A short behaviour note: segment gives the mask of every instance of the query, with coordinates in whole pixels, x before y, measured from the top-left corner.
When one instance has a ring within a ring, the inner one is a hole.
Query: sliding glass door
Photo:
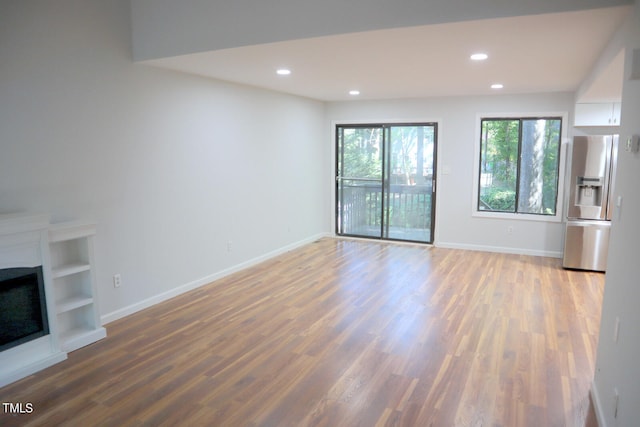
[[[337,125],[336,133],[336,231],[339,235],[432,243],[435,207],[435,170],[437,127],[435,123],[411,124]]]

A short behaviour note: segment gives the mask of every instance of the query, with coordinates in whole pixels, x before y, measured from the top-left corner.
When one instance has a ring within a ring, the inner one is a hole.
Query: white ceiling
[[[311,98],[324,101],[337,101],[354,99],[347,91],[357,88],[361,93],[356,99],[384,99],[417,97],[495,94],[497,90],[489,89],[492,82],[505,84],[499,93],[507,94],[545,92],[575,91],[591,70],[604,48],[632,9],[631,5],[593,10],[473,21],[373,31],[257,45],[187,55],[145,62],[162,67]],[[587,92],[595,97],[619,99],[622,83],[622,55],[611,65]],[[469,55],[479,51],[488,53],[489,59],[482,62],[469,61]],[[281,67],[291,68],[291,76],[277,76],[275,70]]]

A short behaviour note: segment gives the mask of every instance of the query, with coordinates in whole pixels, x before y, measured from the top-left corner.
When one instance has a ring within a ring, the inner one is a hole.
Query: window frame
[[[474,151],[473,184],[471,207],[472,217],[502,219],[523,220],[543,222],[562,222],[563,218],[565,198],[564,192],[566,175],[565,170],[567,146],[569,139],[567,134],[568,124],[568,112],[539,112],[537,113],[489,113],[477,114],[476,121],[476,126],[474,138]],[[482,135],[482,121],[487,119],[492,120],[500,119],[511,120],[536,119],[538,118],[559,118],[562,120],[561,127],[559,157],[557,197],[555,215],[551,215],[511,212],[485,211],[478,209],[479,202],[480,184],[479,180],[481,155]]]

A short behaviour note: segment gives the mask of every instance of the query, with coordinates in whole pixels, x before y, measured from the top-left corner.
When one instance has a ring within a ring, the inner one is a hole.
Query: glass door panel
[[[383,170],[383,127],[352,127],[337,127],[337,223],[337,234],[344,235],[382,238]]]
[[[388,142],[389,147],[387,199],[385,237],[392,239],[426,242],[432,242],[433,197],[435,144],[435,125],[407,125],[395,126],[391,125],[389,129]]]

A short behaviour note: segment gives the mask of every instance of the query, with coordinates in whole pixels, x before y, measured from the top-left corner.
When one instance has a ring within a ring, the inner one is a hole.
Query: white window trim
[[[564,208],[565,167],[566,163],[567,147],[569,143],[568,130],[569,125],[568,116],[568,112],[528,112],[526,113],[505,113],[499,114],[495,113],[479,114],[476,115],[476,128],[474,136],[474,151],[473,184],[471,206],[471,217],[546,222],[563,222]],[[526,118],[528,117],[562,117],[561,143],[559,163],[557,205],[555,215],[542,215],[514,213],[477,211],[478,201],[480,150],[481,120],[489,118]]]

